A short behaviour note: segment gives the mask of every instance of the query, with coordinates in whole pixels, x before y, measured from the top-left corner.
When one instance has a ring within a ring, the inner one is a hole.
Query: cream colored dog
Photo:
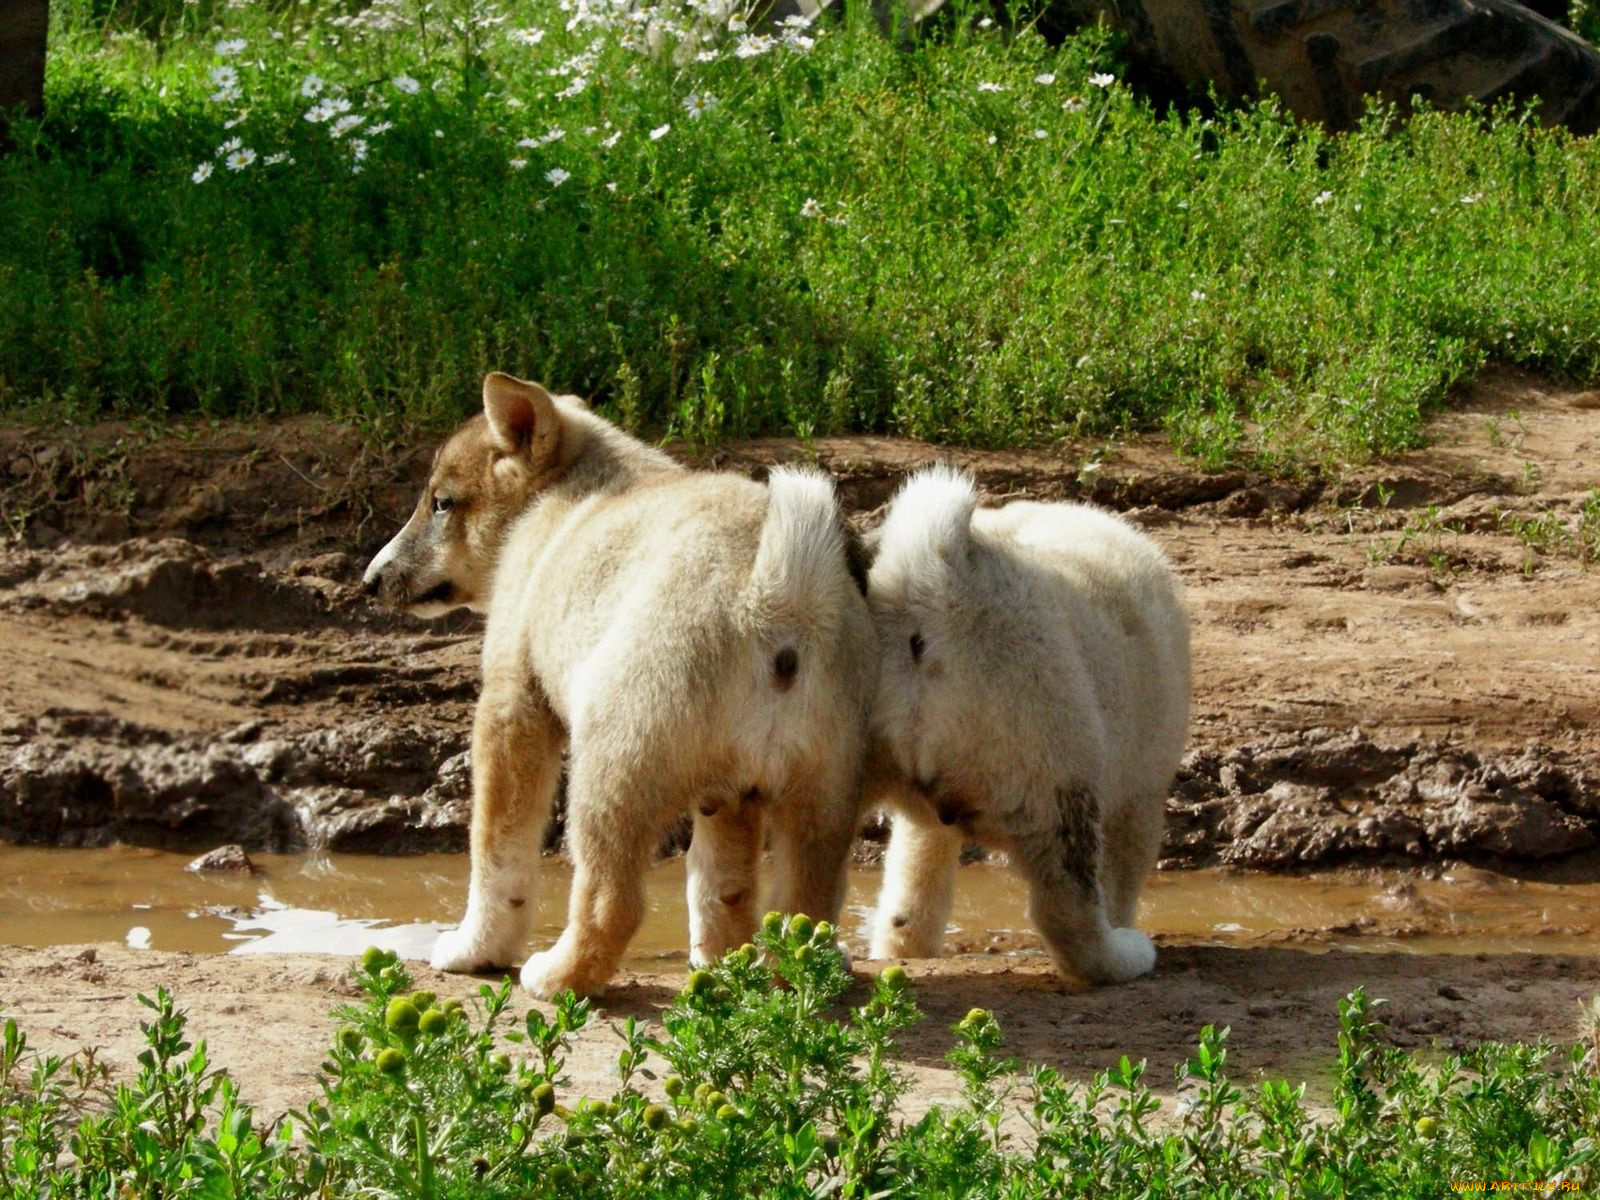
[[[765,486],[728,475],[689,472],[593,414],[580,401],[498,373],[484,380],[484,409],[444,444],[409,524],[377,555],[366,573],[368,589],[421,614],[466,605],[487,611],[482,690],[474,721],[471,879],[464,921],[438,939],[431,961],[439,970],[470,971],[517,962],[531,931],[534,878],[564,752],[568,753],[567,845],[575,868],[566,929],[554,947],[527,960],[521,983],[535,994],[592,993],[606,984],[643,916],[643,876],[668,821],[688,809],[695,814],[688,868],[691,960],[701,964],[750,938],[757,914],[756,875],[764,838],[769,838],[775,870],[766,904],[836,921],[843,896],[844,865],[857,821],[866,721],[878,663],[870,616],[847,562],[846,534],[830,483],[819,474],[778,468]]]
[[[1189,694],[1188,631],[1168,565],[1156,546],[1119,517],[1084,505],[1020,503],[979,511],[971,478],[940,467],[915,474],[894,498],[878,537],[868,594],[883,653],[874,719],[876,798],[893,809],[893,823],[871,951],[876,958],[937,956],[942,948],[961,846],[967,838],[1005,851],[1029,883],[1029,914],[1060,969],[1095,983],[1127,980],[1152,970],[1156,950],[1147,936],[1132,928],[1139,894],[1159,854],[1165,799],[1185,743]]]

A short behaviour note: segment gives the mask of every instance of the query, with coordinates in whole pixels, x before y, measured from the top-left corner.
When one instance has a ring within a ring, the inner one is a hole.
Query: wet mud
[[[1023,452],[950,452],[885,437],[740,443],[690,461],[759,476],[775,462],[810,457],[832,472],[857,520],[870,526],[905,470],[939,458],[969,466],[994,497],[1089,498],[1126,511],[1168,549],[1182,576],[1194,625],[1196,673],[1192,748],[1170,800],[1164,867],[1226,866],[1274,871],[1455,862],[1589,878],[1600,840],[1600,568],[1593,562],[1600,521],[1600,412],[1594,396],[1510,375],[1492,377],[1434,424],[1431,447],[1370,468],[1307,470],[1287,481],[1240,471],[1206,474],[1151,439]],[[331,849],[394,853],[463,849],[468,815],[467,734],[477,679],[478,623],[465,613],[426,623],[373,608],[356,587],[363,565],[404,517],[425,474],[429,444],[385,452],[351,429],[310,422],[153,432],[118,426],[63,433],[16,428],[0,431],[0,512],[10,533],[0,560],[0,840],[18,844],[97,846],[124,843],[197,852],[234,841],[251,850]]]
[[[1153,439],[1004,453],[952,452],[884,438],[749,443],[686,458],[753,475],[796,457],[826,466],[858,521],[870,526],[906,469],[942,458],[971,468],[995,497],[1090,498],[1127,512],[1167,548],[1183,580],[1195,638],[1192,745],[1169,801],[1167,843],[1144,912],[1161,952],[1152,978],[1086,992],[1056,977],[1028,926],[1014,878],[987,865],[963,871],[948,958],[909,965],[928,1020],[905,1036],[911,1113],[954,1099],[959,1086],[944,1062],[951,1024],[976,1003],[996,1010],[1014,1055],[1084,1079],[1126,1054],[1168,1081],[1205,1023],[1231,1026],[1235,1076],[1309,1079],[1314,1103],[1331,1066],[1338,999],[1358,983],[1381,999],[1391,1042],[1440,1051],[1483,1041],[1592,1037],[1580,1014],[1600,986],[1595,886],[1600,877],[1600,396],[1506,374],[1490,377],[1433,422],[1430,447],[1372,467],[1307,469],[1292,478],[1198,470]],[[468,727],[477,686],[479,626],[465,614],[427,623],[373,609],[356,588],[363,565],[410,511],[432,444],[388,448],[348,427],[295,421],[266,427],[0,429],[0,815],[1,869],[0,952],[0,1006],[46,1051],[97,1046],[116,1072],[135,1069],[141,993],[171,987],[216,1064],[230,1069],[265,1118],[313,1099],[332,1007],[354,996],[341,958],[299,953],[187,954],[167,940],[209,923],[214,938],[253,937],[261,949],[349,951],[330,936],[393,940],[413,960],[459,909],[465,865],[464,849],[469,807]],[[568,1062],[575,1094],[609,1094],[623,1017],[653,1020],[684,982],[681,956],[628,962]],[[191,855],[236,843],[263,871],[185,872]],[[480,982],[415,967],[419,985],[472,1001]],[[331,901],[299,872],[349,873],[352,899]],[[327,858],[341,850],[418,856],[383,860],[399,877]],[[92,897],[49,912],[45,875]],[[25,906],[37,916],[43,944],[5,931]],[[547,881],[550,933],[561,918],[562,877],[555,863]],[[50,847],[112,847],[40,865]],[[870,821],[857,858],[874,859],[882,827]],[[160,876],[135,889],[117,858]],[[661,937],[681,950],[684,932],[675,916]],[[274,852],[308,848],[292,870]],[[681,892],[670,861],[656,879]],[[855,892],[873,894],[870,865]]]

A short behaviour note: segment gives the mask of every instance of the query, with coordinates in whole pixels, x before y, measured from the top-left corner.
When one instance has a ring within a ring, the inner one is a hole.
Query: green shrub
[[[961,1101],[907,1121],[896,1109],[907,1083],[895,1061],[894,1036],[919,1018],[903,972],[857,984],[831,939],[781,918],[759,934],[760,948],[736,951],[708,969],[663,1013],[659,1037],[626,1020],[614,1094],[559,1103],[564,1054],[589,1017],[587,1005],[568,996],[505,1029],[512,984],[481,988],[475,1016],[422,1039],[387,1020],[390,1005],[410,985],[403,968],[381,953],[355,970],[368,1001],[337,1014],[344,1023],[323,1066],[320,1098],[274,1130],[259,1129],[229,1080],[183,1039],[184,1018],[164,991],[154,1001],[138,1078],[111,1091],[94,1064],[33,1055],[14,1021],[7,1021],[0,1065],[0,1195],[19,1198],[101,1196],[512,1198],[532,1196],[661,1197],[1229,1197],[1435,1197],[1466,1181],[1545,1182],[1585,1191],[1600,1183],[1594,1136],[1600,1125],[1600,1079],[1593,1052],[1577,1046],[1563,1063],[1548,1046],[1485,1045],[1429,1065],[1384,1043],[1370,1003],[1358,989],[1341,1005],[1327,1112],[1307,1112],[1304,1086],[1269,1080],[1244,1089],[1227,1076],[1227,1031],[1205,1026],[1193,1057],[1178,1070],[1176,1102],[1158,1099],[1128,1057],[1082,1086],[1002,1057],[1002,1029],[993,1013],[975,1008],[955,1026],[948,1058],[961,1083]]]
[[[17,126],[20,150],[0,158],[0,407],[76,418],[108,413],[342,414],[390,432],[400,421],[440,426],[470,411],[484,370],[504,368],[589,396],[632,429],[705,441],[742,434],[891,431],[958,443],[1001,444],[1164,425],[1204,463],[1382,453],[1417,442],[1424,414],[1490,358],[1593,381],[1600,368],[1600,301],[1588,267],[1600,251],[1600,147],[1506,113],[1372,118],[1340,138],[1299,124],[1269,103],[1215,117],[1154,111],[1114,77],[1119,61],[1098,30],[1051,48],[1038,35],[964,17],[895,42],[880,35],[864,4],[814,26],[763,34],[723,26],[678,0],[638,10],[586,0],[382,0],[365,8],[326,0],[279,5],[73,0],[56,13],[46,119]]]

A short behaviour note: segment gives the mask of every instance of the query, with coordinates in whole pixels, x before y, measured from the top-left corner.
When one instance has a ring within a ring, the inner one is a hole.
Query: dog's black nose
[[[364,577],[362,583],[362,591],[367,597],[375,598],[379,595],[382,585],[382,578],[380,573],[374,573]]]

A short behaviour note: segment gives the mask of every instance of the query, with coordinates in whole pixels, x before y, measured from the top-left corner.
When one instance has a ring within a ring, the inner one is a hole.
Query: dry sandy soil
[[[1600,393],[1566,393],[1534,378],[1490,377],[1434,423],[1430,448],[1372,467],[1276,480],[1239,471],[1205,475],[1150,440],[1022,453],[948,453],[893,439],[749,443],[701,459],[751,473],[788,458],[811,455],[838,476],[846,502],[868,524],[907,467],[942,456],[970,466],[994,496],[1090,497],[1132,513],[1168,550],[1183,576],[1194,623],[1197,672],[1193,749],[1171,801],[1164,867],[1220,866],[1281,871],[1398,867],[1428,875],[1453,862],[1554,881],[1600,880],[1600,576],[1593,562],[1600,521]],[[399,852],[465,845],[466,728],[476,684],[477,628],[462,615],[427,624],[370,610],[354,589],[363,563],[406,513],[427,466],[428,447],[381,453],[349,429],[302,423],[153,433],[122,425],[68,433],[0,430],[0,511],[11,533],[0,568],[0,841],[65,845],[139,844],[202,850],[221,842]],[[1578,1001],[1596,993],[1600,959],[1544,956],[1437,957],[1166,944],[1155,978],[1099,993],[1070,993],[1032,956],[957,956],[921,971],[928,1022],[906,1042],[924,1103],[950,1091],[940,1064],[950,1022],[977,1003],[997,1009],[1016,1053],[1084,1075],[1124,1053],[1151,1059],[1152,1078],[1167,1078],[1206,1021],[1232,1025],[1239,1068],[1317,1075],[1333,1042],[1335,999],[1359,981],[1388,1000],[1392,1036],[1410,1045],[1576,1034]],[[336,960],[240,958],[0,948],[0,1007],[52,1048],[101,1043],[126,1066],[139,1013],[131,994],[171,985],[216,1054],[268,1113],[310,1096],[328,1007],[348,992]],[[624,976],[604,1002],[603,1018],[655,1011],[680,982],[675,974]],[[579,1088],[602,1091],[614,1044],[599,1031],[574,1065]],[[472,984],[418,972],[443,994],[470,994]]]
[[[958,1099],[958,1085],[943,1057],[954,1041],[949,1030],[974,1004],[994,1010],[1006,1035],[1006,1050],[1026,1063],[1046,1063],[1080,1080],[1114,1065],[1121,1054],[1148,1061],[1147,1082],[1160,1094],[1173,1095],[1174,1069],[1191,1054],[1202,1024],[1230,1027],[1230,1071],[1240,1083],[1266,1077],[1305,1080],[1312,1100],[1326,1096],[1336,1055],[1337,1001],[1359,983],[1386,1003],[1378,1010],[1393,1044],[1444,1051],[1490,1040],[1574,1042],[1582,1035],[1580,1006],[1600,992],[1600,959],[1585,956],[1388,954],[1163,945],[1155,974],[1127,985],[1075,992],[1052,973],[1042,955],[1011,958],[964,956],[911,965],[916,997],[926,1019],[900,1038],[914,1085],[905,1105],[910,1115]],[[35,1046],[59,1054],[94,1045],[115,1072],[137,1070],[138,1022],[150,1015],[134,998],[168,986],[188,1013],[190,1038],[206,1040],[211,1064],[229,1069],[261,1117],[273,1117],[319,1096],[315,1074],[339,1022],[326,1014],[339,1004],[359,1002],[344,961],[318,956],[216,956],[151,953],[103,945],[95,948],[6,948],[0,958],[0,1012],[15,1016]],[[600,1001],[568,1064],[570,1096],[609,1096],[615,1089],[619,1025],[629,1015],[648,1021],[673,999],[684,976],[624,972]],[[417,985],[472,1002],[479,981],[411,965]],[[858,976],[877,966],[858,963]]]

